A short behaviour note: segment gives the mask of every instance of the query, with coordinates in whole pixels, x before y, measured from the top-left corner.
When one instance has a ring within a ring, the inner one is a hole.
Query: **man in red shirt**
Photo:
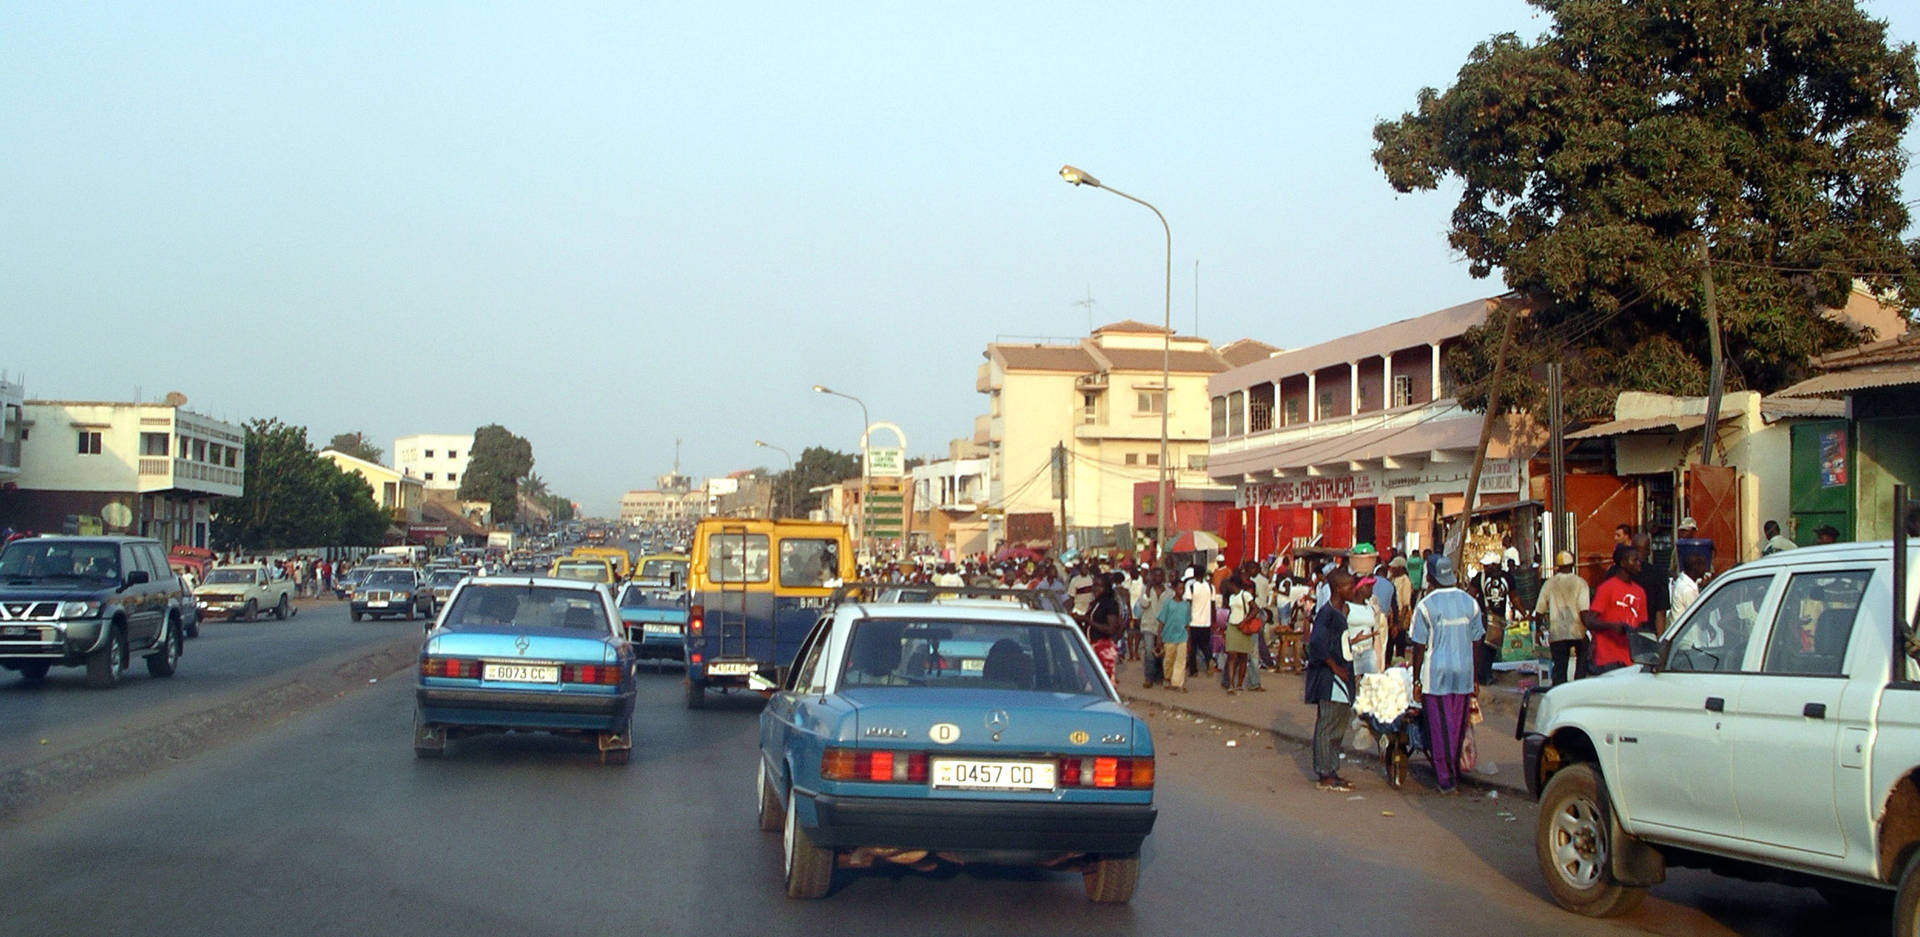
[[[1595,589],[1590,608],[1581,615],[1593,642],[1593,673],[1603,673],[1632,663],[1629,634],[1648,622],[1648,605],[1645,590],[1634,580],[1644,566],[1639,551],[1630,545],[1620,544],[1614,548],[1614,565],[1609,574]]]

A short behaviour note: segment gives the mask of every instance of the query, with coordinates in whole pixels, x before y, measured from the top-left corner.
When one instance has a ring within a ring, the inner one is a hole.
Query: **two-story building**
[[[988,537],[991,544],[1053,540],[1062,513],[1079,546],[1132,548],[1133,543],[1114,543],[1116,533],[1133,525],[1136,482],[1158,482],[1163,410],[1166,417],[1169,483],[1176,488],[1208,485],[1208,379],[1230,368],[1230,362],[1207,339],[1170,334],[1160,326],[1124,321],[1099,327],[1088,338],[1070,343],[991,343],[976,376],[976,392],[988,395],[988,412],[976,418],[973,442],[986,448]],[[1168,385],[1161,384],[1164,363]]]
[[[397,438],[394,443],[395,467],[404,474],[419,478],[430,493],[457,491],[470,461],[474,437],[472,433],[462,434],[414,434]]]
[[[1225,525],[1230,557],[1266,556],[1306,543],[1345,549],[1361,542],[1412,549],[1435,548],[1443,519],[1463,513],[1466,482],[1482,428],[1482,416],[1457,405],[1443,355],[1468,329],[1480,324],[1502,299],[1489,297],[1257,360],[1213,375],[1208,383],[1211,400],[1207,469],[1214,481],[1236,488],[1237,515]],[[1475,512],[1523,500],[1527,491],[1529,461],[1545,441],[1546,431],[1526,416],[1497,419],[1476,498]]]
[[[245,435],[242,427],[189,411],[177,395],[162,403],[26,400],[19,430],[20,470],[14,486],[0,491],[0,525],[45,532],[114,533],[153,536],[168,545],[208,546],[211,502],[220,497],[238,497],[244,493]]]
[[[985,447],[964,439],[950,441],[947,457],[920,465],[911,470],[910,500],[913,508],[909,517],[908,544],[911,549],[932,549],[947,557],[959,557],[988,551],[988,522],[982,511],[988,504],[988,482],[990,466]]]
[[[405,527],[422,523],[425,494],[424,480],[396,468],[373,462],[331,449],[323,449],[317,454],[342,470],[360,475],[371,487],[373,501],[389,516],[393,523]]]

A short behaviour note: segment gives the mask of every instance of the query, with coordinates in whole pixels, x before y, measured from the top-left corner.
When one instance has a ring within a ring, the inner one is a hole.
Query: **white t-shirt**
[[[1202,579],[1196,579],[1188,583],[1184,595],[1186,600],[1191,603],[1192,627],[1210,628],[1213,623],[1217,596],[1210,583]]]

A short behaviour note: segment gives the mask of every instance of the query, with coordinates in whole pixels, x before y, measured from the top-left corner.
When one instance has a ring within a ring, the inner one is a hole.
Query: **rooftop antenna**
[[[675,438],[675,454],[673,467],[673,471],[676,476],[680,473],[680,455],[681,439]]]
[[[1194,264],[1194,334],[1197,338],[1200,334],[1199,301],[1199,274],[1200,260],[1196,258]]]
[[[1073,302],[1072,305],[1083,308],[1087,315],[1087,326],[1089,335],[1093,330],[1093,311],[1097,301],[1091,296],[1090,282],[1087,286],[1087,294],[1084,299]]]

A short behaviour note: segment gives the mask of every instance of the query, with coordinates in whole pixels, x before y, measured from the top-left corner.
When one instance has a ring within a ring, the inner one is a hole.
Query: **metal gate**
[[[1740,501],[1737,471],[1729,466],[1696,464],[1688,466],[1685,493],[1689,514],[1697,524],[1697,537],[1712,540],[1715,544],[1713,568],[1717,574],[1738,563],[1743,541],[1740,526]]]

